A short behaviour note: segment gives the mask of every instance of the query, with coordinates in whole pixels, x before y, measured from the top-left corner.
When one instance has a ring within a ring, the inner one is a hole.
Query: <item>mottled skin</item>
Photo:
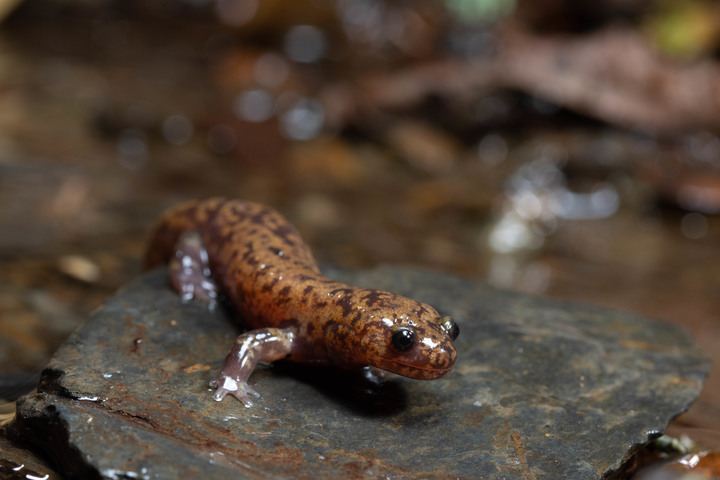
[[[416,379],[435,379],[447,375],[454,365],[456,354],[453,344],[459,330],[449,317],[442,317],[430,306],[405,297],[382,291],[352,287],[326,278],[321,274],[309,249],[292,226],[275,210],[252,202],[216,198],[203,201],[190,201],[172,208],[161,217],[153,233],[145,261],[147,269],[169,262],[172,285],[186,298],[196,297],[213,304],[218,294],[224,294],[232,303],[250,331],[238,337],[220,372],[210,384],[219,387],[214,397],[219,401],[229,392],[248,406],[253,405],[247,394],[258,395],[245,383],[257,362],[284,359],[296,362],[352,368],[370,366]]]

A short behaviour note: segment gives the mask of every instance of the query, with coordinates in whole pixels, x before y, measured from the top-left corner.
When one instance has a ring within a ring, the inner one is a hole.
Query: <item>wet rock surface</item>
[[[283,364],[257,368],[249,383],[264,396],[249,410],[232,398],[214,402],[207,382],[219,367],[240,325],[227,310],[210,312],[200,303],[183,304],[167,285],[165,270],[155,271],[135,281],[106,302],[89,323],[70,338],[43,373],[38,392],[21,400],[11,434],[50,452],[65,475],[112,478],[530,478],[615,478],[635,449],[658,434],[697,397],[710,365],[683,330],[638,316],[526,296],[453,277],[392,268],[383,268],[361,273],[330,272],[330,276],[353,284],[394,291],[434,305],[443,314],[452,315],[461,327],[456,368],[447,378],[427,383],[393,376],[380,383],[359,373]]]

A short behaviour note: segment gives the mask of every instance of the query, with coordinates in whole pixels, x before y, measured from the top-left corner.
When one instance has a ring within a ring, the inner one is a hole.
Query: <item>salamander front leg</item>
[[[181,296],[185,302],[195,298],[208,304],[209,309],[214,309],[217,304],[219,288],[211,276],[207,251],[203,243],[201,235],[196,231],[187,231],[180,236],[176,245],[175,255],[169,263],[169,275],[172,286]]]
[[[247,407],[251,407],[253,403],[249,396],[261,397],[258,393],[247,385],[247,380],[259,361],[270,362],[289,357],[292,351],[295,334],[294,329],[290,328],[283,329],[277,328],[263,328],[244,333],[238,337],[225,359],[221,370],[210,382],[210,387],[217,387],[214,397],[216,401],[220,401],[228,394],[233,395]]]

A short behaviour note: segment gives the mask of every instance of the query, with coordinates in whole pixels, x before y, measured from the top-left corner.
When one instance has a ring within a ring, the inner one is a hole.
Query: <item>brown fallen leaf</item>
[[[459,104],[470,102],[497,90],[514,89],[582,114],[625,128],[659,134],[675,134],[699,129],[716,130],[720,122],[720,64],[712,59],[689,62],[672,61],[659,55],[643,36],[628,28],[612,27],[585,36],[540,36],[529,33],[516,26],[508,26],[497,31],[498,53],[470,59],[446,58],[413,65],[392,73],[373,73],[357,81],[355,108],[345,107],[344,112],[408,109],[420,105],[423,100],[434,95]]]

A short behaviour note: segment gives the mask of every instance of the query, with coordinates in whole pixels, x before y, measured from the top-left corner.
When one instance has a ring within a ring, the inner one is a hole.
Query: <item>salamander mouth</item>
[[[414,365],[394,359],[381,359],[375,367],[394,373],[411,378],[420,379],[436,379],[441,378],[449,374],[453,367],[453,365],[445,368],[434,368],[430,366]]]

